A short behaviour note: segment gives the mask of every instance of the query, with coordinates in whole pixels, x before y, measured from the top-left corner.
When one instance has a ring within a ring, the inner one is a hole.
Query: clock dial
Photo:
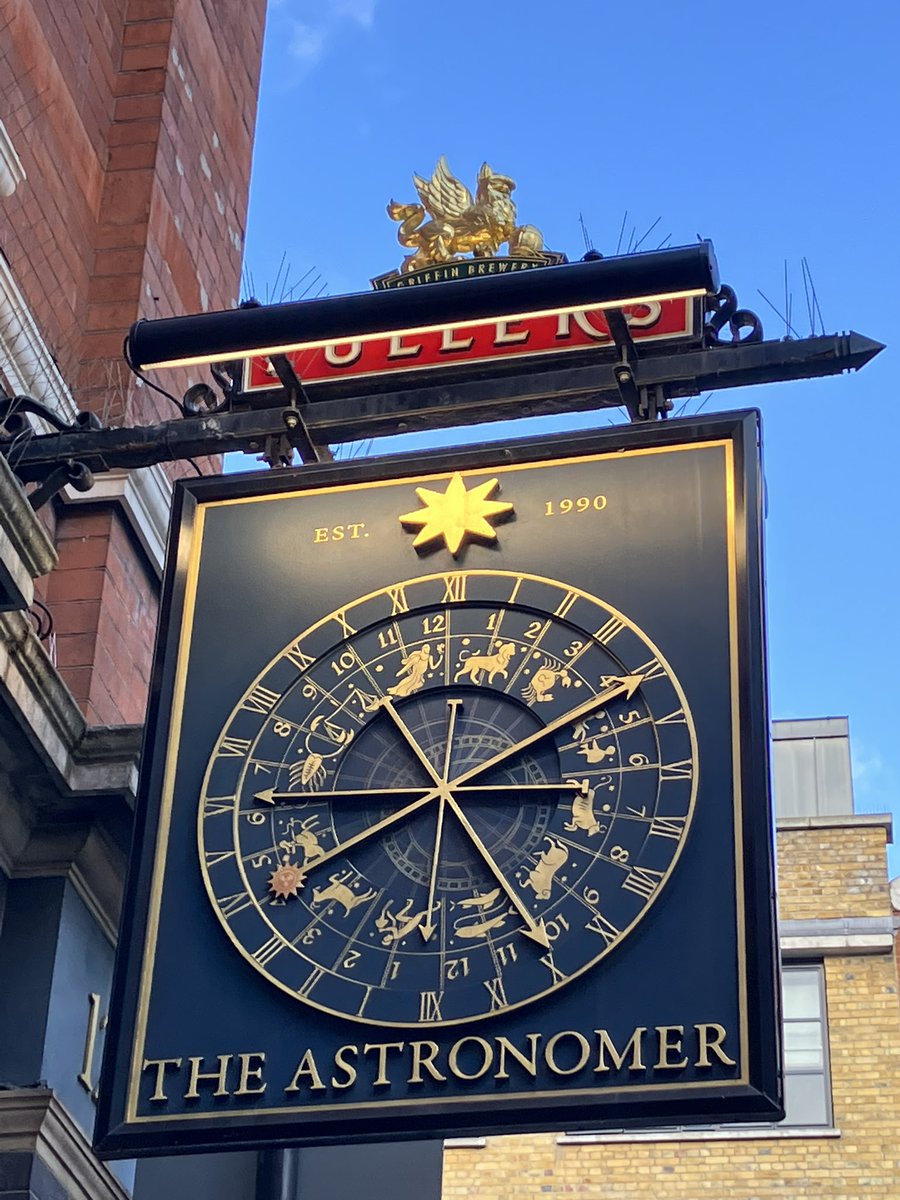
[[[198,819],[201,869],[217,916],[239,951],[272,983],[302,1001],[332,1013],[380,1025],[447,1025],[506,1011],[567,985],[621,943],[660,895],[688,834],[697,784],[696,738],[687,699],[662,654],[628,617],[581,590],[550,579],[499,571],[473,571],[417,577],[356,599],[301,634],[273,659],[246,690],[222,731],[206,772]]]

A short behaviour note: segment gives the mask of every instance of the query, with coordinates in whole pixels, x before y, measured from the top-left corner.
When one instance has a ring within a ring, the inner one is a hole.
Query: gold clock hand
[[[535,920],[520,897],[501,870],[462,810],[452,795],[447,795],[447,802],[483,858],[492,873],[501,885],[511,903],[527,926],[521,932],[545,948],[549,948],[550,942],[543,920]]]
[[[491,769],[526,749],[541,739],[553,733],[569,723],[573,723],[604,703],[621,695],[628,698],[638,689],[644,677],[636,674],[618,678],[616,684],[595,695],[517,743],[499,752],[484,762],[474,766],[447,784],[453,790],[466,782]]]
[[[439,801],[433,857],[430,875],[427,906],[425,921],[418,927],[426,943],[433,935],[436,926],[431,922],[431,916],[434,909],[434,899],[446,804],[445,796],[441,795]],[[449,772],[452,749],[452,740],[458,711],[462,704],[462,700],[458,698],[448,699],[449,715],[447,740],[441,780],[446,782]]]
[[[564,790],[585,791],[582,781],[567,780],[556,783],[492,785],[488,784],[478,784],[471,786],[453,786],[453,792],[457,795],[464,794],[506,792],[524,793],[541,792],[559,792]]]
[[[407,726],[395,709],[392,699],[385,697],[379,703],[388,713],[403,737],[414,753],[434,783],[441,783],[442,780]]]
[[[323,865],[340,855],[345,853],[387,828],[422,808],[441,794],[437,789],[432,789],[423,796],[358,833],[318,857],[298,868],[300,879],[298,887],[302,887],[309,872],[313,869]]]
[[[355,789],[330,790],[312,792],[278,791],[274,789],[265,789],[255,794],[252,798],[262,803],[271,804],[281,801],[293,801],[305,803],[313,801],[348,798],[358,798],[367,799],[379,796],[412,795],[421,795],[434,789],[424,786],[409,788],[404,788],[385,785],[384,787],[367,789],[362,787]]]
[[[439,801],[433,859],[431,867],[426,914],[425,920],[418,926],[425,942],[429,941],[437,927],[432,923],[431,918],[434,906],[434,899],[444,820],[446,809],[446,797],[442,794]]]

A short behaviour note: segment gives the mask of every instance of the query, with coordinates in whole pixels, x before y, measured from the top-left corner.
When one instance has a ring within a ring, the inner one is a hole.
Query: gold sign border
[[[355,1103],[225,1109],[215,1112],[139,1114],[137,1109],[144,1056],[151,988],[171,820],[191,637],[193,630],[205,511],[217,507],[291,499],[302,496],[421,484],[446,479],[451,472],[445,471],[430,474],[326,486],[268,495],[233,498],[198,504],[188,549],[182,545],[179,552],[188,554],[184,602],[167,743],[166,760],[155,851],[125,1109],[125,1126],[205,1120],[217,1123],[226,1119],[342,1112],[352,1115],[377,1103],[371,1098]],[[741,1073],[731,1080],[639,1084],[618,1089],[602,1087],[416,1099],[377,1099],[378,1112],[399,1111],[424,1105],[507,1103],[514,1101],[563,1100],[654,1092],[724,1089],[747,1086],[749,1050],[746,925],[744,890],[738,642],[735,469],[733,443],[726,438],[699,442],[624,450],[489,467],[491,475],[577,463],[683,452],[701,452],[720,447],[725,453],[726,526],[732,745],[733,802],[739,995]],[[460,470],[462,477],[485,475],[485,467]]]

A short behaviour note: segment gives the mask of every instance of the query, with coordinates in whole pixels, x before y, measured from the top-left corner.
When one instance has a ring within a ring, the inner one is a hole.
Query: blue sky
[[[757,405],[763,412],[768,500],[767,548],[771,709],[774,717],[850,716],[857,810],[900,814],[900,613],[900,539],[897,532],[898,380],[894,333],[900,266],[897,235],[900,6],[876,0],[854,3],[758,0],[753,6],[647,0],[639,7],[594,0],[455,0],[454,4],[379,0],[270,0],[246,257],[256,295],[276,301],[309,270],[301,286],[332,295],[368,289],[370,277],[397,266],[402,255],[384,205],[414,198],[411,173],[430,174],[440,153],[471,188],[482,160],[517,179],[519,219],[540,226],[547,245],[577,259],[584,251],[580,213],[594,245],[606,255],[639,239],[660,218],[641,248],[713,239],[723,280],[763,319],[767,337],[784,337],[786,262],[791,326],[799,337],[811,332],[800,260],[809,264],[827,333],[854,329],[889,346],[860,374],[714,394],[704,412]],[[442,433],[444,443],[510,435],[506,427]],[[435,443],[413,437],[378,443],[379,451]],[[577,426],[607,422],[606,414],[586,414]],[[513,432],[540,432],[548,425],[517,423]],[[900,874],[900,850],[893,849],[890,874]]]

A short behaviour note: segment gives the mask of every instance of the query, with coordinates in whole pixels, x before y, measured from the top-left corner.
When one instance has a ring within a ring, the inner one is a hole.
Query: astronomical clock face
[[[562,581],[502,571],[459,571],[406,579],[346,603],[286,646],[247,687],[217,742],[204,786],[199,819],[200,849],[208,892],[228,936],[258,972],[301,1002],[377,1025],[443,1025],[504,1012],[568,985],[626,938],[663,889],[689,830],[698,768],[691,708],[664,655],[626,615]]]

